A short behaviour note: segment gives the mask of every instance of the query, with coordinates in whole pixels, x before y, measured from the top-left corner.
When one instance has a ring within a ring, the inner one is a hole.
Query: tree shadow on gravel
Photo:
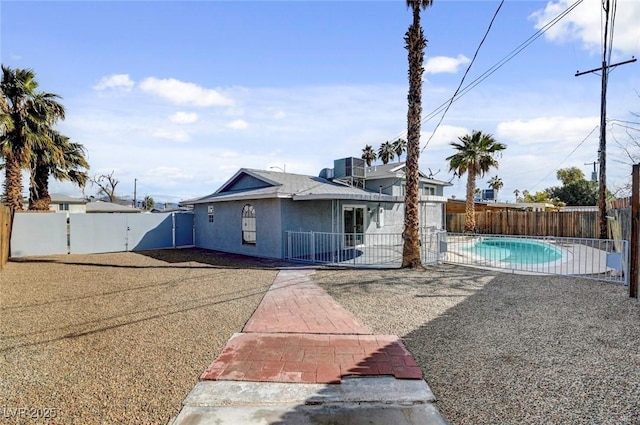
[[[518,424],[563,423],[639,424],[640,388],[640,327],[640,309],[637,301],[629,298],[624,287],[596,281],[558,276],[532,276],[502,273],[442,264],[422,272],[401,271],[375,275],[322,272],[313,279],[362,320],[375,332],[401,335],[405,344],[423,370],[425,379],[438,399],[438,408],[452,424],[483,423]]]
[[[133,254],[137,254],[167,263],[169,265],[137,265],[119,264],[111,262],[77,261],[78,257],[85,257],[84,253],[66,256],[11,258],[10,262],[21,263],[51,263],[68,265],[141,269],[184,268],[192,269],[201,268],[243,269],[274,270],[285,268],[309,268],[308,264],[292,263],[277,259],[267,259],[196,248],[184,248],[182,249],[170,249],[129,252]],[[102,254],[87,254],[94,258],[99,259]],[[193,265],[198,262],[201,266]],[[112,253],[104,253],[107,255]]]
[[[557,277],[524,276],[498,274],[484,287],[449,309],[445,313],[403,336],[403,340],[423,370],[426,380],[438,398],[440,411],[454,424],[480,423],[521,424],[556,423],[599,423],[604,424],[639,423],[638,409],[640,405],[640,365],[637,354],[640,350],[640,311],[636,301],[626,298],[624,288],[586,280]],[[424,296],[424,308],[429,308],[429,298]]]

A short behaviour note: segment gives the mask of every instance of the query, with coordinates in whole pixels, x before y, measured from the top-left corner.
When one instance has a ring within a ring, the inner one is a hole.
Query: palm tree
[[[49,210],[50,200],[48,189],[49,176],[52,175],[57,181],[69,181],[83,188],[88,181],[88,174],[82,169],[88,169],[89,165],[85,157],[86,152],[82,144],[70,142],[69,138],[60,134],[56,131],[52,131],[50,136],[53,142],[53,148],[49,145],[48,149],[36,148],[31,161],[31,178],[29,204],[29,210]]]
[[[498,168],[498,163],[495,156],[501,153],[507,146],[498,142],[489,134],[484,134],[480,131],[474,130],[471,135],[466,135],[459,138],[460,143],[452,142],[451,145],[459,152],[446,158],[449,161],[450,171],[455,171],[461,177],[467,172],[465,220],[465,231],[470,232],[474,231],[475,227],[475,213],[474,194],[476,187],[476,178],[485,174],[491,167]]]
[[[401,155],[407,150],[407,141],[404,139],[400,138],[393,142],[393,145],[394,151],[398,158],[398,162],[400,162]]]
[[[150,211],[154,209],[155,207],[155,203],[154,199],[150,196],[149,197],[148,195],[144,197],[143,203],[143,207],[145,211]]]
[[[7,107],[8,119],[8,124],[3,123],[3,131],[0,141],[0,154],[3,158],[5,167],[5,184],[6,204],[16,210],[22,210],[22,168],[28,167],[34,149],[44,147],[52,142],[50,136],[51,125],[58,119],[64,119],[65,111],[63,106],[56,100],[60,97],[51,93],[36,92],[38,85],[35,79],[35,73],[28,69],[12,69],[8,67],[2,66],[2,79],[0,83],[0,88]]]
[[[515,195],[516,203],[519,202],[520,198],[519,199],[520,191],[517,189],[515,189],[513,193]]]
[[[493,189],[495,192],[494,200],[495,198],[497,201],[499,191],[501,190],[504,185],[502,179],[497,176],[493,176],[488,182],[489,187]]]
[[[371,166],[372,162],[376,160],[377,159],[377,155],[375,151],[371,145],[366,145],[362,150],[362,154],[361,159],[365,160],[367,166]]]
[[[378,157],[384,164],[388,164],[392,160],[394,159],[395,155],[395,151],[394,147],[392,143],[387,141],[382,143],[378,151]]]
[[[403,242],[403,251],[402,268],[422,268],[420,248],[419,215],[419,165],[422,104],[422,78],[424,71],[424,52],[427,42],[424,36],[420,21],[420,12],[433,4],[433,0],[407,0],[405,5],[412,10],[413,21],[405,35],[405,47],[408,51],[409,81],[407,123],[407,149],[405,173],[406,179],[406,186]]]

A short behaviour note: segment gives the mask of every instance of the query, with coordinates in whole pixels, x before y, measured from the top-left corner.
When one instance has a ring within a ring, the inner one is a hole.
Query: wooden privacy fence
[[[551,212],[509,211],[491,211],[475,212],[476,222],[476,232],[482,234],[524,235],[529,236],[549,236],[583,238],[598,238],[599,232],[599,211]],[[454,233],[464,233],[465,214],[446,214],[446,230]]]
[[[9,256],[10,235],[11,231],[12,210],[6,206],[0,205],[0,270],[4,269],[4,266],[8,260]]]

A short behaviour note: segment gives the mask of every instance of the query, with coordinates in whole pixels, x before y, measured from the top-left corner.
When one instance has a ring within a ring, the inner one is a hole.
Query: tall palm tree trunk
[[[474,169],[470,169],[467,175],[466,197],[465,220],[465,232],[474,232],[476,227],[475,218],[475,203],[474,199],[476,183],[476,174]]]
[[[50,206],[51,199],[48,190],[49,169],[48,165],[38,164],[32,174],[32,182],[30,186],[29,206],[29,210],[44,211],[48,211]]]
[[[409,66],[409,91],[408,95],[407,132],[406,183],[404,230],[404,239],[402,268],[422,268],[420,245],[419,218],[419,194],[418,189],[419,177],[420,136],[422,107],[421,100],[424,51],[426,43],[420,23],[420,5],[417,1],[413,6],[413,22],[405,37]]]
[[[10,153],[4,157],[5,165],[5,181],[6,205],[12,208],[16,211],[19,211],[23,209],[22,195],[22,174],[21,176],[22,169],[20,160],[13,154]]]

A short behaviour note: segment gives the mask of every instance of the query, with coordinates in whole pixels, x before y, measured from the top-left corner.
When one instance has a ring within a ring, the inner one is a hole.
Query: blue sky
[[[0,56],[4,65],[35,70],[42,90],[60,94],[68,116],[57,129],[87,147],[92,176],[113,172],[120,181],[118,195],[132,197],[135,178],[139,196],[150,195],[157,200],[176,201],[212,193],[241,167],[265,169],[280,167],[289,172],[315,175],[341,157],[360,156],[363,147],[406,136],[407,61],[403,37],[412,18],[403,1],[108,1],[3,1],[0,5]],[[562,21],[453,104],[427,146],[441,114],[423,122],[421,168],[442,180],[451,180],[445,158],[453,153],[449,143],[477,128],[508,145],[498,168],[480,181],[480,186],[496,173],[505,182],[500,199],[513,200],[514,189],[535,191],[559,184],[554,171],[576,165],[589,177],[597,152],[599,115],[600,79],[595,73],[575,78],[575,72],[595,68],[602,62],[600,0],[585,0]],[[437,0],[422,16],[426,39],[423,111],[427,116],[452,96],[500,2]],[[465,82],[471,83],[534,34],[539,27],[573,4],[573,0],[532,1],[506,0]],[[610,74],[608,104],[608,183],[615,188],[627,182],[631,168],[622,148],[630,139],[617,121],[639,121],[631,112],[640,112],[640,63],[619,66]],[[640,1],[618,0],[612,63],[640,56]],[[53,183],[50,190],[80,197],[81,191],[69,185]],[[454,179],[447,194],[463,198],[465,180]],[[86,195],[95,194],[95,188],[87,187]]]

